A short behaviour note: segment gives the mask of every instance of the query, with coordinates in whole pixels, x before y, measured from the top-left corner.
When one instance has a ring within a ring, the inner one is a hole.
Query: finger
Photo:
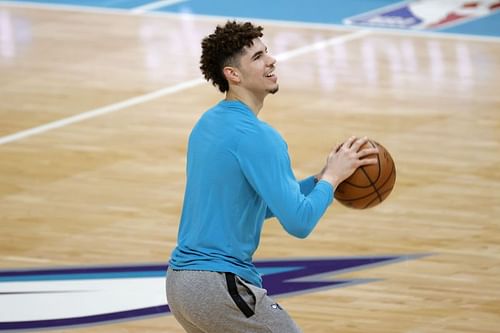
[[[353,144],[357,139],[355,136],[352,136],[350,137],[346,140],[342,146],[347,148],[351,148],[351,147]]]
[[[344,144],[345,143],[341,143],[337,145],[332,151],[334,151],[336,153],[339,151]]]
[[[379,152],[378,148],[363,148],[365,149],[361,149],[358,153],[358,157],[361,158],[365,157],[366,156],[378,154]]]
[[[358,152],[363,145],[368,142],[368,138],[366,136],[358,139],[353,143],[351,148],[357,152]]]
[[[359,160],[359,166],[373,165],[378,163],[378,159],[376,158],[371,158],[367,159],[363,159]]]

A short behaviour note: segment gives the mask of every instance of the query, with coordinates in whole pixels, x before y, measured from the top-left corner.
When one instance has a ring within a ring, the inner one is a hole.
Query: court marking
[[[16,141],[55,129],[114,112],[172,94],[204,84],[206,82],[203,78],[198,78],[160,89],[147,94],[134,97],[126,100],[102,107],[83,112],[75,115],[11,134],[6,136],[0,137],[0,145]],[[282,53],[274,57],[279,61],[284,61],[315,51],[334,45],[343,43],[363,37],[371,33],[369,29],[364,29],[348,34],[321,41]]]
[[[0,270],[0,301],[0,307],[4,306],[6,310],[0,314],[0,331],[13,332],[38,329],[75,328],[84,325],[99,325],[124,320],[136,320],[159,315],[165,315],[170,312],[165,287],[168,265],[164,263],[113,265],[42,268],[28,268]],[[384,266],[421,259],[432,254],[425,253],[336,257],[315,257],[257,260],[255,264],[257,271],[262,275],[264,287],[268,290],[268,294],[278,298],[358,285],[386,280],[377,278],[354,278],[342,277],[346,273],[362,271]],[[42,302],[52,306],[40,308]],[[8,307],[8,303],[18,305]]]
[[[163,88],[147,94],[134,97],[123,101],[99,108],[91,110],[65,118],[48,123],[9,135],[0,138],[0,145],[15,141],[69,125],[85,120],[97,117],[102,115],[107,114],[152,100],[181,91],[197,86],[205,82],[201,78],[188,81],[171,86]]]
[[[49,10],[70,11],[86,13],[117,15],[130,15],[150,17],[166,17],[179,20],[193,20],[219,23],[224,22],[229,18],[223,16],[196,14],[183,14],[157,11],[153,12],[149,11],[139,14],[134,13],[129,9],[110,8],[73,5],[52,4],[33,2],[0,1],[0,6],[25,8],[41,10]],[[473,35],[438,31],[394,29],[378,27],[369,27],[371,31],[383,34],[415,37],[424,38],[439,38],[456,40],[477,41],[499,43],[500,37]],[[258,22],[261,24],[269,24],[275,26],[328,30],[333,31],[339,30],[344,31],[356,31],[368,29],[368,27],[352,26],[333,24],[280,20],[260,19],[249,17],[233,17],[232,19]]]
[[[48,259],[43,258],[39,258],[22,256],[9,256],[1,258],[8,261],[20,262],[35,263],[49,263],[53,261]]]
[[[130,11],[134,14],[142,14],[155,9],[164,8],[173,5],[179,4],[185,2],[189,1],[187,0],[164,0],[162,1],[157,1],[133,8]]]

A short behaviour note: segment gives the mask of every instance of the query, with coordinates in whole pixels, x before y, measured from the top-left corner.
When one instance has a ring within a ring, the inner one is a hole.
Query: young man
[[[322,173],[297,182],[290,165],[286,143],[275,129],[258,119],[265,97],[278,91],[278,78],[275,72],[276,62],[261,39],[263,28],[249,23],[228,22],[202,41],[201,69],[206,79],[212,82],[225,95],[225,99],[207,111],[196,124],[189,138],[187,157],[187,181],[177,245],[172,254],[167,275],[167,297],[170,308],[175,317],[188,333],[228,333],[233,332],[258,333],[301,332],[292,319],[262,288],[262,281],[252,262],[252,256],[257,248],[264,219],[275,216],[287,232],[296,237],[305,238],[313,229],[332,201],[335,187],[354,172],[357,167],[375,163],[375,159],[362,157],[376,153],[376,149],[359,149],[367,140],[351,137],[341,146],[331,152]]]

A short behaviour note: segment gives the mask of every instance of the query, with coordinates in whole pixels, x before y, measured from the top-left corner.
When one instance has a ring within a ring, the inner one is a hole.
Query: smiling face
[[[238,85],[256,96],[261,96],[263,97],[269,93],[273,94],[279,91],[278,78],[274,71],[275,69],[276,59],[269,54],[265,45],[260,38],[255,38],[252,45],[244,48],[243,52],[239,59],[238,64],[235,68],[239,79]]]

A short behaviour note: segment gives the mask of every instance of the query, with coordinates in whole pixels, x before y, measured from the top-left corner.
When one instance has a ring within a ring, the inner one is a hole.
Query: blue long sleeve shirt
[[[328,182],[320,181],[315,185],[313,176],[298,183],[291,168],[287,145],[278,132],[260,119],[242,102],[223,100],[204,114],[194,127],[189,138],[187,157],[187,181],[177,243],[170,260],[170,265],[173,269],[186,270],[202,270],[233,273],[256,286],[262,286],[262,281],[252,262],[252,257],[259,244],[264,218],[275,216],[287,232],[297,237],[303,238],[310,234],[333,199],[333,187]]]

